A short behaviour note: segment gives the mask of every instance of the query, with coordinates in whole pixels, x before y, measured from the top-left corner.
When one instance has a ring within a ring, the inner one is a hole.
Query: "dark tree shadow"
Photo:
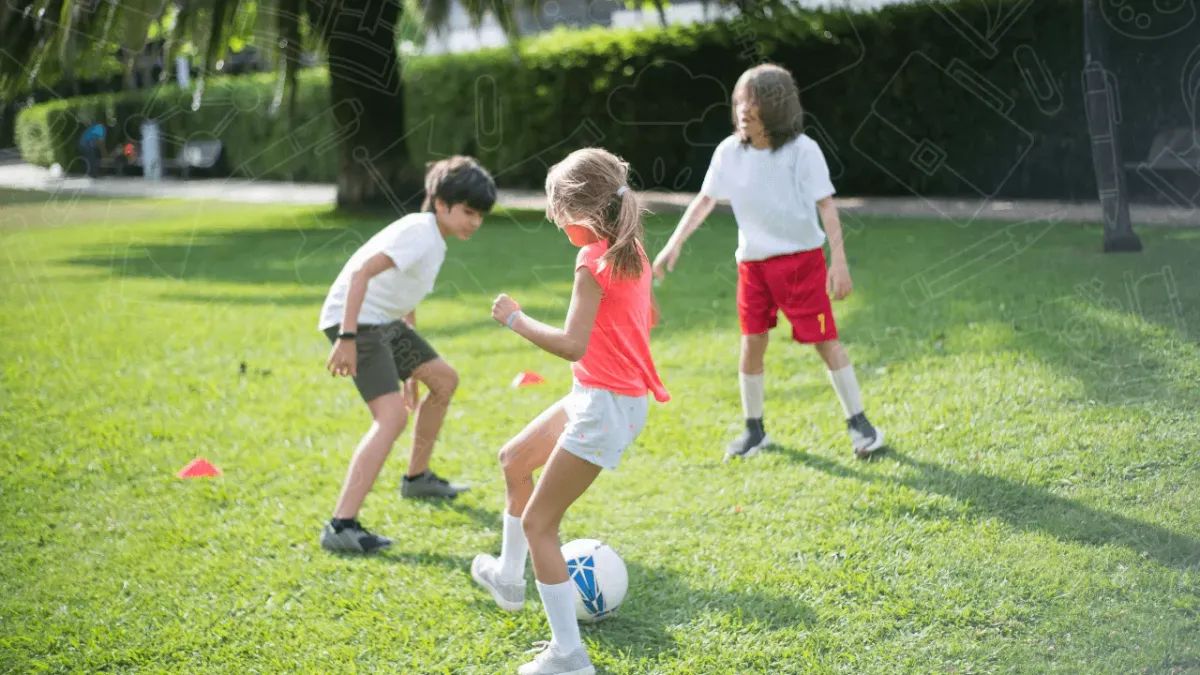
[[[917,491],[944,495],[966,505],[967,511],[976,517],[1001,519],[1018,529],[1044,533],[1064,541],[1096,546],[1115,545],[1154,559],[1166,566],[1181,569],[1195,568],[1200,563],[1200,541],[1190,536],[1120,515],[1105,512],[1047,492],[1040,488],[1005,478],[974,472],[960,472],[892,450],[879,456],[876,462],[897,462],[909,470],[894,476],[861,471],[824,457],[777,445],[773,450],[796,462],[838,477],[873,483],[890,481]],[[933,511],[927,517],[936,518],[941,515]]]
[[[426,551],[406,551],[394,545],[389,549],[367,555],[355,553],[337,552],[330,554],[348,561],[352,560],[361,561],[365,564],[383,565],[429,566],[450,570],[469,569],[471,558]]]
[[[502,527],[501,512],[496,509],[484,508],[470,505],[464,502],[460,498],[452,500],[424,500],[425,506],[432,511],[444,513],[453,513],[470,519],[483,526],[493,529]]]
[[[1106,256],[1093,249],[1100,230],[1073,225],[975,223],[968,227],[918,220],[863,218],[863,227],[848,239],[847,251],[854,283],[854,312],[835,304],[840,338],[855,360],[861,379],[870,380],[876,367],[971,350],[1009,350],[1029,355],[1083,384],[1087,397],[1106,404],[1151,403],[1172,409],[1197,405],[1195,393],[1171,370],[1180,360],[1197,358],[1187,341],[1200,327],[1200,240],[1187,230],[1149,229],[1142,233],[1147,250],[1139,256]],[[97,245],[67,263],[95,269],[103,276],[208,281],[262,286],[259,300],[283,306],[317,303],[355,249],[388,223],[387,218],[356,218],[330,213],[300,213],[273,227],[185,232],[165,241],[121,246]],[[576,249],[538,212],[514,212],[487,222],[468,242],[452,241],[432,299],[488,301],[500,292],[552,291],[562,302],[543,308],[539,320],[560,323],[567,311]],[[737,343],[735,228],[729,216],[714,217],[690,239],[677,267],[655,291],[664,314],[652,337],[656,342],[683,334],[709,333],[714,341]],[[962,335],[974,323],[1009,326],[1012,335],[1006,344],[968,345]],[[671,220],[658,217],[648,220],[647,252],[653,258],[665,242]],[[451,337],[491,327],[484,316],[477,323],[447,328],[425,327]],[[1147,324],[1183,338],[1164,347],[1147,339]],[[801,347],[791,344],[774,344],[769,359]],[[227,303],[255,302],[233,296],[212,298]],[[290,295],[270,293],[272,285],[288,285]],[[205,299],[176,290],[188,301]]]
[[[816,611],[807,605],[782,595],[764,593],[751,590],[698,588],[674,570],[626,561],[629,574],[630,593],[618,612],[611,618],[592,625],[581,625],[581,633],[584,638],[595,640],[607,651],[618,653],[622,661],[630,659],[659,659],[675,649],[670,628],[688,624],[706,615],[721,615],[741,628],[771,631],[799,626],[812,627],[819,621]]]
[[[53,192],[30,189],[0,188],[0,206],[10,206],[29,204],[42,204],[59,201],[77,202],[84,201],[90,202],[111,201],[112,197],[104,197],[87,194],[81,191],[63,188]]]
[[[843,342],[861,361],[868,378],[873,367],[970,352],[1024,353],[1081,385],[1087,399],[1108,405],[1145,404],[1174,409],[1193,408],[1197,403],[1194,389],[1173,369],[1180,361],[1197,359],[1193,344],[1200,322],[1200,240],[1187,230],[1147,229],[1140,233],[1147,249],[1138,256],[1105,255],[1098,250],[1099,229],[1072,224],[1029,223],[1014,225],[978,223],[966,228],[934,223],[910,224],[900,221],[872,223],[870,235],[850,242],[862,263],[850,262],[861,309],[838,320]],[[971,332],[980,328],[1008,330],[1011,336],[999,345],[994,340],[971,344]]]
[[[306,306],[320,306],[326,296],[315,294],[288,295],[252,294],[227,295],[186,293],[172,293],[160,296],[161,300],[212,305],[229,305],[233,306],[260,305],[285,307]]]
[[[209,281],[223,283],[304,285],[327,289],[356,249],[389,224],[390,220],[356,218],[333,213],[304,213],[276,216],[277,223],[269,227],[202,230],[195,232],[178,232],[161,241],[133,242],[123,246],[97,245],[66,261],[70,265],[100,269],[105,276],[136,278]],[[521,212],[515,220],[501,220],[484,226],[467,242],[449,240],[447,262],[439,276],[438,291],[451,297],[464,292],[496,293],[495,289],[516,280],[531,278],[530,269],[545,261],[560,261],[569,284],[574,260],[573,247],[540,216]],[[505,255],[517,256],[530,263],[519,265],[496,264]],[[268,293],[262,297],[269,301],[274,298]]]

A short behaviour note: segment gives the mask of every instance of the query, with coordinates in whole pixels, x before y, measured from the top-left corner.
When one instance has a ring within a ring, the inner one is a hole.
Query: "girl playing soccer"
[[[735,258],[738,264],[737,302],[742,334],[739,381],[747,429],[726,449],[727,457],[750,457],[769,442],[763,423],[764,388],[763,361],[769,334],[781,309],[791,324],[794,341],[814,345],[827,366],[829,378],[844,410],[854,453],[865,458],[883,445],[883,433],[871,425],[865,414],[853,368],[839,340],[829,295],[840,301],[850,293],[851,285],[828,167],[819,145],[803,133],[803,116],[795,83],[789,71],[774,65],[760,65],[745,72],[738,80],[732,98],[736,131],[716,148],[699,195],[692,201],[668,243],[654,261],[654,275],[661,280],[665,270],[673,271],[684,242],[703,222],[718,201],[731,201],[739,232]],[[827,231],[832,261],[827,273],[823,247]]]
[[[524,314],[516,302],[504,294],[494,300],[492,318],[541,348],[571,362],[574,382],[571,392],[532,421],[500,450],[499,459],[506,481],[506,499],[501,556],[479,555],[472,561],[472,579],[488,590],[502,610],[517,611],[524,605],[524,572],[526,551],[532,559],[537,585],[551,628],[552,640],[537,658],[518,669],[522,675],[590,675],[595,672],[578,631],[573,588],[560,547],[559,526],[565,511],[582,495],[602,469],[615,469],[624,452],[640,434],[648,416],[648,392],[660,403],[670,399],[656,371],[649,348],[649,333],[657,318],[657,307],[652,295],[650,265],[642,243],[641,209],[634,193],[627,188],[628,164],[601,148],[579,149],[549,171],[546,182],[547,215],[580,249],[576,259],[574,287],[564,329],[553,328]],[[535,488],[532,472],[543,465],[545,469]]]

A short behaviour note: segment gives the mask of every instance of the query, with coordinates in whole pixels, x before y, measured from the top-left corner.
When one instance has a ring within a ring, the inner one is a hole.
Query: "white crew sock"
[[[521,518],[512,516],[505,512],[504,517],[500,575],[501,580],[507,583],[515,583],[523,580],[528,549],[528,545],[523,531]]]
[[[740,388],[744,414],[747,419],[761,419],[763,415],[765,389],[763,373],[752,375],[744,373],[739,373]]]
[[[836,371],[828,370],[829,379],[844,409],[847,420],[864,411],[861,395],[852,364],[848,365]]]
[[[547,585],[538,581],[537,586],[547,615],[552,634],[552,643],[559,653],[569,653],[582,646],[575,608],[575,589],[572,582],[569,580],[563,583]]]

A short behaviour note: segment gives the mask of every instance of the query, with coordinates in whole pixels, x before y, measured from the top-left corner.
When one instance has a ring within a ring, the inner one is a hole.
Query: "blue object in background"
[[[106,135],[105,127],[101,124],[93,124],[85,129],[80,140],[80,145],[87,146],[93,145],[95,141],[104,139]]]

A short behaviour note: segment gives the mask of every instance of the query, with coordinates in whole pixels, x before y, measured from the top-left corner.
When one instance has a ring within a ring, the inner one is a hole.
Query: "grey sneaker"
[[[449,482],[441,478],[431,471],[427,470],[422,474],[411,480],[406,477],[402,479],[401,494],[403,498],[415,498],[432,497],[452,499],[461,493],[470,490],[468,486]]]
[[[525,597],[525,582],[504,582],[500,576],[500,565],[496,558],[487,554],[480,554],[474,558],[471,568],[471,575],[474,581],[484,588],[489,591],[494,600],[501,609],[511,612],[519,611],[523,608]]]
[[[882,431],[875,428],[867,419],[865,413],[860,413],[846,421],[856,457],[867,458],[884,445],[884,435]]]
[[[742,434],[728,445],[726,449],[726,461],[733,457],[742,458],[748,458],[752,457],[769,444],[770,440],[765,432],[762,419],[748,419],[746,427]]]
[[[580,646],[570,653],[562,654],[557,651],[557,646],[547,642],[535,643],[535,649],[530,651],[541,651],[534,660],[519,667],[518,675],[594,675],[595,669],[584,647]]]
[[[395,540],[371,533],[361,526],[356,519],[338,529],[331,523],[327,522],[321,534],[320,541],[321,547],[329,551],[346,552],[371,553],[389,547]]]

